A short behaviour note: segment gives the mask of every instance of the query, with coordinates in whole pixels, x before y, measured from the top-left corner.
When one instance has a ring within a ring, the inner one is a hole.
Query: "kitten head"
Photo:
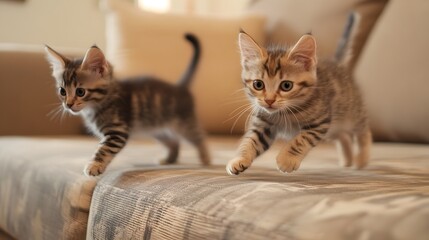
[[[290,47],[283,45],[275,45],[265,48],[259,46],[249,35],[244,32],[240,32],[239,37],[239,44],[241,56],[242,76],[246,91],[254,105],[264,110],[269,113],[280,111],[289,111],[300,106],[310,97],[317,79],[316,72],[317,59],[316,54],[316,43],[314,37],[307,35],[302,36],[294,46]]]
[[[107,93],[111,78],[112,70],[103,53],[98,47],[94,46],[88,49],[83,59],[72,60],[63,56],[48,46],[46,46],[45,49],[48,61],[50,62],[53,72],[53,76],[56,80],[57,92],[59,97],[62,102],[63,108],[73,114],[77,114],[86,108],[95,106],[102,101]]]

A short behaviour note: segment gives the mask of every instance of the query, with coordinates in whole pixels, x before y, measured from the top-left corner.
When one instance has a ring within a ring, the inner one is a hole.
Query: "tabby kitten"
[[[228,173],[236,175],[244,171],[251,165],[253,160],[269,148],[276,138],[283,138],[287,140],[276,158],[279,171],[289,173],[298,169],[303,159],[311,149],[323,140],[337,140],[342,165],[347,166],[354,164],[358,169],[367,165],[372,140],[365,109],[358,89],[344,64],[332,60],[318,61],[316,54],[316,42],[314,37],[310,35],[303,35],[293,47],[280,46],[260,47],[246,32],[241,32],[239,36],[242,70],[242,77],[246,92],[253,107],[250,124],[241,141],[237,157],[228,162],[226,169]],[[353,141],[356,137],[359,148],[357,155],[353,157]]]
[[[103,173],[116,154],[120,152],[126,144],[131,134],[140,128],[153,136],[170,150],[164,163],[176,163],[179,149],[179,135],[186,139],[198,149],[200,158],[203,164],[209,165],[210,161],[202,130],[198,124],[194,110],[193,98],[189,90],[189,86],[197,65],[200,53],[199,43],[195,36],[187,34],[186,38],[192,45],[194,49],[193,59],[184,75],[177,85],[170,84],[151,77],[145,77],[118,81],[113,78],[113,70],[100,49],[94,46],[89,49],[83,59],[73,60],[66,58],[49,47],[45,48],[48,59],[52,66],[60,99],[65,110],[75,115],[80,115],[90,131],[101,139],[99,147],[92,159],[84,169],[84,173],[89,176],[96,176]]]

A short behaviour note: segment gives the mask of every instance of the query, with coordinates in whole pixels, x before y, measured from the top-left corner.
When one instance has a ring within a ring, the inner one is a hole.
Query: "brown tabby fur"
[[[246,92],[253,107],[250,123],[246,132],[242,139],[237,156],[229,162],[226,168],[229,174],[238,174],[246,170],[251,164],[253,160],[269,148],[276,138],[286,139],[277,157],[277,164],[280,171],[289,173],[298,169],[301,162],[310,150],[323,140],[337,140],[342,165],[349,166],[353,164],[358,168],[362,168],[367,165],[371,141],[371,133],[369,129],[367,117],[361,95],[347,68],[334,60],[323,60],[319,62],[316,55],[316,42],[314,37],[310,35],[304,35],[293,47],[288,47],[279,45],[262,48],[247,33],[241,32],[239,36],[239,43],[243,68],[242,77]],[[353,157],[353,142],[355,138],[360,151]]]
[[[199,125],[195,115],[193,97],[188,88],[197,65],[200,50],[198,41],[195,36],[188,34],[186,38],[194,48],[194,56],[187,70],[181,80],[176,86],[152,77],[143,77],[118,81],[113,76],[113,69],[107,61],[100,49],[94,46],[89,49],[83,59],[68,59],[50,48],[46,47],[47,56],[52,66],[60,99],[65,110],[73,114],[81,116],[89,130],[101,140],[98,148],[91,160],[85,168],[83,172],[87,175],[95,176],[103,173],[111,161],[125,146],[131,135],[141,130],[145,133],[152,135],[169,149],[169,153],[164,163],[176,163],[178,155],[180,135],[191,143],[198,149],[202,164],[209,164],[210,160],[206,147],[202,130]]]

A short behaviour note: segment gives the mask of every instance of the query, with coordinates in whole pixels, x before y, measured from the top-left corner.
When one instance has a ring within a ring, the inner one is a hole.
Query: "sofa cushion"
[[[118,77],[128,77],[138,75],[153,75],[170,82],[177,82],[185,70],[190,60],[193,51],[189,43],[184,39],[184,34],[188,32],[195,34],[201,43],[201,59],[192,83],[192,90],[196,100],[197,113],[205,128],[211,133],[229,133],[236,118],[227,121],[233,111],[242,105],[244,101],[237,101],[238,96],[245,99],[240,95],[234,95],[242,86],[240,78],[241,71],[237,40],[240,27],[245,29],[260,42],[263,38],[264,19],[260,17],[254,17],[248,16],[223,18],[211,16],[206,16],[159,14],[141,11],[135,6],[125,1],[109,0],[105,2],[107,43],[106,56],[113,65],[115,73]],[[236,129],[242,131],[245,118],[241,118]]]
[[[368,168],[361,171],[337,167],[336,152],[332,145],[320,145],[308,154],[297,173],[283,175],[276,170],[275,158],[280,146],[276,145],[262,156],[242,175],[235,177],[226,175],[225,163],[235,155],[238,138],[211,137],[207,140],[212,151],[214,167],[202,168],[198,165],[198,153],[188,145],[182,146],[179,159],[180,166],[157,166],[158,161],[167,154],[161,145],[146,141],[132,140],[99,178],[83,177],[82,170],[97,146],[96,139],[26,138],[0,137],[0,228],[17,239],[84,239],[86,234],[87,239],[142,239],[150,236],[154,239],[182,239],[256,238],[327,239],[422,239],[429,234],[429,177],[429,147],[421,145],[389,144],[374,144],[372,160]]]
[[[0,229],[17,239],[42,239],[46,240],[71,239],[81,240],[85,239],[89,209],[92,193],[98,178],[83,176],[83,169],[86,163],[90,160],[98,145],[96,138],[82,137],[55,138],[27,137],[0,137]],[[158,165],[160,159],[167,155],[162,145],[146,141],[133,140],[127,146],[108,168],[108,170],[127,169],[138,167],[143,168]],[[197,153],[191,149],[184,147],[181,153],[189,162],[198,163]]]
[[[79,240],[85,238],[89,208],[92,192],[96,182],[94,178],[87,178],[83,176],[82,169],[86,159],[80,157],[80,151],[90,150],[80,141],[73,142],[56,139],[1,137],[0,142],[0,228],[5,230],[9,234],[17,239],[74,239]]]
[[[356,77],[361,87],[369,109],[370,121],[376,139],[381,140],[419,142],[429,142],[429,112],[428,108],[429,102],[428,60],[429,46],[429,34],[426,23],[429,22],[429,1],[421,0],[413,1],[411,5],[404,1],[391,0],[373,31],[356,68]]]
[[[409,146],[379,145],[375,149],[375,160],[367,170],[359,171],[339,168],[336,164],[335,153],[332,147],[323,147],[315,149],[311,156],[303,162],[302,169],[295,173],[284,175],[274,169],[274,161],[267,161],[269,168],[252,166],[242,175],[234,177],[226,175],[224,166],[203,169],[189,167],[185,168],[141,169],[109,172],[99,181],[94,191],[90,214],[87,239],[286,239],[426,239],[429,233],[429,183],[427,162],[429,158],[429,148],[421,146]],[[272,151],[262,158],[275,157]],[[225,152],[228,148],[219,148]]]

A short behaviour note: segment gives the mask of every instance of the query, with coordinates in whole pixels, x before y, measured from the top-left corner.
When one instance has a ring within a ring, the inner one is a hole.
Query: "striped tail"
[[[335,55],[335,59],[342,65],[351,70],[353,69],[356,62],[356,57],[353,51],[353,41],[357,34],[359,26],[360,19],[360,15],[355,12],[350,13],[350,14],[344,30],[343,35],[338,45]]]
[[[185,33],[185,38],[192,44],[194,51],[194,53],[191,61],[186,71],[179,82],[178,85],[184,87],[188,87],[190,84],[194,74],[199,61],[200,55],[200,45],[198,39],[193,34],[187,33],[186,35]]]

